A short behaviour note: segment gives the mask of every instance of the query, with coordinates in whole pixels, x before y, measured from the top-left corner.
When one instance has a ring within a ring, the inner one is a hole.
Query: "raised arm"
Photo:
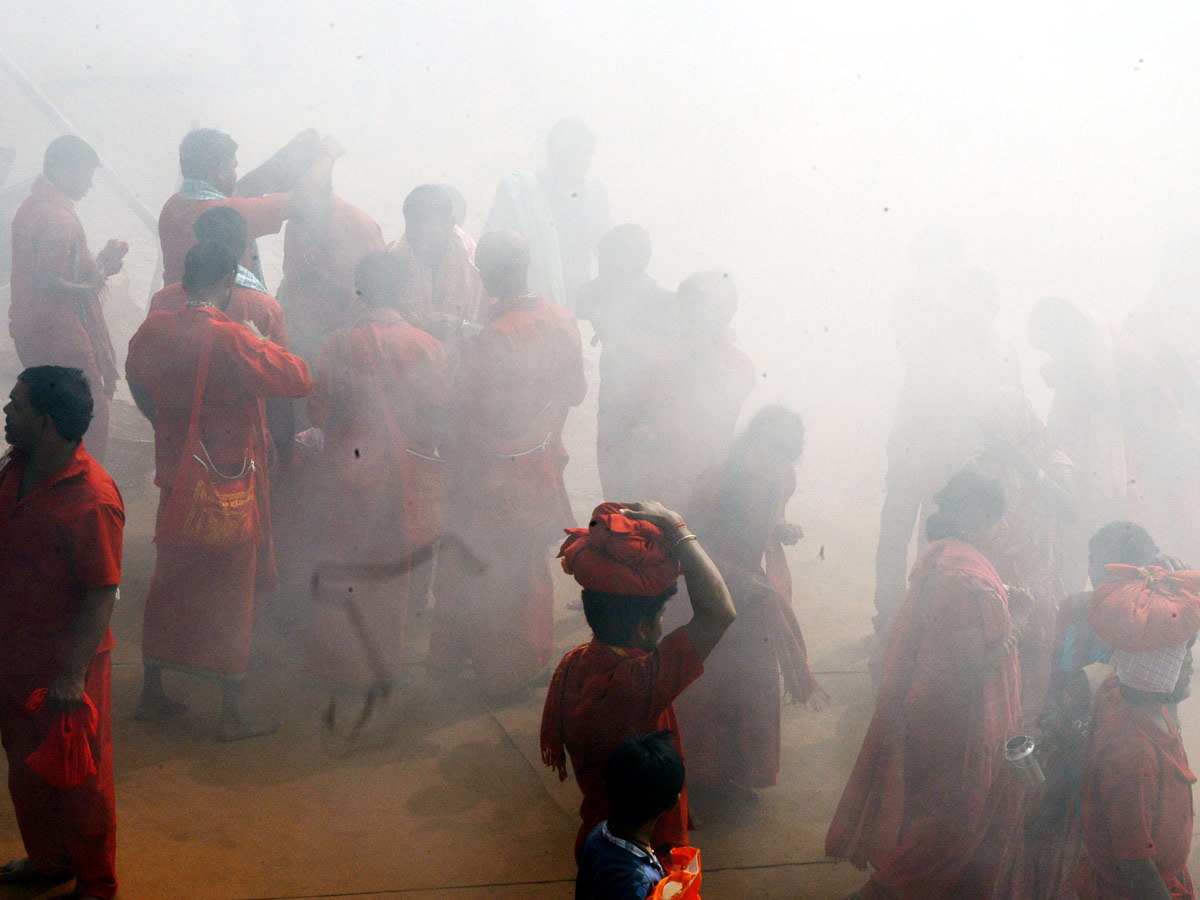
[[[699,543],[699,539],[688,530],[679,514],[654,501],[645,501],[632,504],[622,512],[632,518],[650,521],[662,530],[674,547],[675,554],[680,563],[693,612],[692,618],[684,627],[698,657],[703,660],[710,654],[726,631],[736,618],[736,612],[728,589],[718,569]]]

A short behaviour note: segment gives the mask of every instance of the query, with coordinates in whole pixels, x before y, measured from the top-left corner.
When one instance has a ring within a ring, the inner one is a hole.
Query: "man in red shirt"
[[[87,438],[95,459],[103,460],[106,451],[110,404],[117,378],[115,357],[100,301],[106,279],[120,271],[127,245],[114,239],[94,259],[88,250],[85,233],[73,205],[88,193],[99,160],[94,150],[78,136],[66,135],[52,141],[45,152],[43,174],[34,183],[30,195],[17,212],[12,223],[12,264],[9,330],[23,366],[58,365],[80,368],[88,379],[95,407]]]
[[[315,131],[305,131],[262,166],[239,181],[237,177],[237,144],[227,135],[213,129],[197,129],[188,133],[180,143],[179,155],[183,181],[177,193],[167,200],[160,214],[159,233],[163,258],[164,285],[181,282],[185,255],[195,243],[194,224],[201,214],[213,206],[229,206],[241,213],[247,221],[250,244],[241,262],[261,281],[262,272],[254,242],[258,237],[279,232],[285,220],[304,207],[329,180],[333,162],[344,151],[330,135],[318,141]],[[283,189],[255,197],[254,191],[263,188]],[[289,177],[288,171],[303,171],[299,178]]]
[[[202,343],[211,334],[211,367],[203,389],[199,419],[200,448],[217,473],[263,472],[267,461],[261,397],[305,397],[312,387],[305,362],[225,315],[232,299],[237,260],[233,252],[222,244],[207,241],[188,250],[183,282],[188,304],[173,312],[152,312],[131,340],[125,369],[133,397],[155,427],[156,483],[160,489],[159,522],[167,507],[186,447]],[[254,476],[259,528],[255,539],[227,547],[185,546],[160,542],[145,608],[142,645],[146,676],[136,717],[147,721],[180,713],[184,706],[168,698],[162,685],[162,668],[169,667],[214,678],[223,685],[223,702],[217,737],[232,741],[274,731],[278,723],[248,719],[240,704],[254,630],[255,587],[270,587],[275,579],[267,482]]]
[[[266,291],[265,287],[254,273],[239,263],[234,281],[232,301],[225,312],[228,317],[239,322],[251,322],[263,336],[284,349],[288,349],[288,335],[283,310],[279,302]],[[231,206],[213,206],[200,215],[193,226],[197,242],[214,241],[226,245],[239,259],[244,256],[249,244],[248,229],[245,217]],[[151,298],[149,312],[165,311],[173,312],[186,306],[187,296],[180,282],[166,285]]]
[[[289,220],[284,230],[283,280],[279,293],[291,326],[296,353],[313,365],[333,331],[353,324],[353,316],[347,321],[355,296],[355,268],[368,254],[383,250],[385,245],[380,227],[367,213],[336,195],[330,182]]]
[[[1094,705],[1081,785],[1082,825],[1086,852],[1075,883],[1080,900],[1192,900],[1195,896],[1187,865],[1192,833],[1192,775],[1178,727],[1176,705],[1188,696],[1192,669],[1192,645],[1200,628],[1200,572],[1170,572],[1153,565],[1144,567],[1109,565],[1113,578],[1097,586],[1089,603],[1088,620],[1099,638],[1114,648],[1110,661],[1116,671],[1101,687]]]
[[[560,551],[564,568],[583,586],[582,601],[594,640],[567,653],[554,673],[543,710],[541,741],[543,760],[565,779],[568,754],[583,796],[580,812],[582,821],[575,847],[577,855],[589,832],[612,814],[605,788],[605,765],[610,754],[631,734],[669,730],[676,749],[683,755],[673,702],[703,671],[703,663],[737,616],[720,572],[678,514],[655,502],[642,502],[625,509],[613,502],[596,507],[588,529],[571,529]],[[659,817],[651,843],[656,849],[687,844],[688,812],[686,786],[677,807]],[[693,613],[691,620],[661,640],[663,614],[681,568]]]
[[[562,476],[569,457],[560,437],[569,409],[581,402],[587,391],[578,326],[568,312],[528,293],[526,278],[530,255],[522,237],[508,231],[483,235],[476,257],[484,287],[496,300],[468,358],[462,364],[456,389],[447,481],[447,534],[459,539],[441,546],[434,585],[437,604],[432,624],[429,667],[449,673],[471,662],[477,681],[489,692],[508,691],[527,682],[549,664],[553,648],[553,592],[547,552],[560,530],[574,521]]]
[[[400,674],[409,593],[421,607],[426,603],[431,565],[423,565],[389,579],[355,577],[355,567],[392,563],[433,545],[441,531],[441,486],[444,463],[436,454],[442,438],[448,394],[447,354],[437,339],[411,325],[402,300],[403,270],[394,255],[381,251],[368,255],[356,268],[358,319],[352,327],[335,332],[321,355],[308,407],[310,419],[325,431],[320,502],[328,510],[321,558],[346,569],[347,577],[322,579],[323,601],[317,605],[310,633],[310,661],[320,673],[341,684],[365,687],[383,676],[372,671],[361,641],[371,639],[391,679]],[[353,602],[370,638],[358,634],[346,610]]]
[[[115,483],[82,446],[94,406],[87,381],[82,371],[53,365],[25,369],[5,406],[5,438],[11,448],[0,461],[0,633],[5,641],[0,657],[0,731],[8,761],[8,783],[27,856],[0,867],[0,883],[76,880],[74,897],[109,898],[115,896],[115,811],[111,740],[110,653],[113,644],[109,621],[120,583],[124,508]],[[98,771],[74,788],[58,790],[32,771],[25,761],[47,738],[58,717],[85,702],[85,695],[97,709],[97,729],[88,742]],[[48,689],[45,704],[36,714],[26,710],[27,699],[38,688]]]
[[[233,298],[225,313],[232,321],[249,323],[267,339],[286,350],[290,349],[288,332],[282,307],[253,272],[239,263],[233,289]],[[250,245],[245,217],[231,206],[212,206],[200,215],[194,226],[197,241],[214,241],[226,245],[239,260],[244,257]],[[266,420],[277,458],[282,464],[289,460],[296,431],[293,401],[286,398],[270,398],[263,402]],[[186,293],[180,283],[166,285],[151,298],[149,312],[162,311],[174,312],[186,304]]]

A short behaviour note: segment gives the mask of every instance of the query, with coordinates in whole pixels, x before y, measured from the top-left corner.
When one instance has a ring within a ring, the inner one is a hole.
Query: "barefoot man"
[[[149,721],[180,713],[185,707],[165,694],[161,671],[166,667],[219,680],[224,691],[217,738],[230,741],[276,731],[277,722],[249,720],[242,711],[241,698],[254,630],[255,592],[273,586],[275,576],[267,484],[262,475],[267,465],[262,397],[306,397],[312,386],[305,362],[262,337],[249,324],[232,321],[226,313],[231,304],[238,260],[232,249],[218,242],[196,244],[186,255],[182,285],[188,300],[181,310],[151,313],[131,341],[125,370],[135,401],[155,428],[156,482],[160,489],[156,563],[146,602],[142,643],[145,679],[136,718]],[[228,478],[250,472],[257,508],[257,534],[223,545],[164,541],[162,525],[185,455],[202,457],[218,475]],[[197,392],[204,347],[208,348],[208,376]],[[194,404],[198,447],[189,438]]]
[[[93,416],[93,397],[83,371],[59,366],[38,366],[23,371],[4,408],[7,453],[0,459],[0,623],[0,733],[7,756],[9,788],[27,857],[0,866],[0,883],[52,883],[75,879],[75,898],[112,898],[115,894],[115,806],[111,744],[110,653],[113,643],[109,621],[120,582],[124,510],[116,484],[85,449],[81,440]],[[42,744],[61,714],[74,710],[89,699],[97,712],[96,731],[89,743],[97,771],[76,786],[61,791],[32,771],[26,761]],[[48,689],[44,706],[35,714],[26,710],[27,699],[38,688]]]

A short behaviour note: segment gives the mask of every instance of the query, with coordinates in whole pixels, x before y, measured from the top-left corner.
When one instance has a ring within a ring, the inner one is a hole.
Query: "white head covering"
[[[1175,689],[1187,650],[1187,643],[1161,649],[1137,652],[1118,650],[1112,652],[1110,662],[1122,684],[1136,690],[1158,693],[1170,693]]]

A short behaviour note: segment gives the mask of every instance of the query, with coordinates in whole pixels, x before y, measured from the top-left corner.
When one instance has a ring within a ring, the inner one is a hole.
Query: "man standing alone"
[[[124,510],[116,484],[84,448],[81,440],[92,418],[93,400],[83,371],[56,366],[40,366],[24,370],[4,407],[5,438],[11,448],[0,460],[0,633],[0,733],[7,756],[9,788],[27,857],[0,866],[0,883],[59,882],[74,878],[76,898],[109,898],[115,896],[115,807],[112,760],[110,690],[112,637],[109,622],[120,583]],[[26,761],[47,737],[59,717],[91,699],[97,714],[97,728],[89,743],[97,771],[74,787],[60,790],[33,772]],[[26,702],[38,688],[47,689],[45,703],[38,712],[27,711]]]
[[[60,365],[81,369],[89,383],[94,408],[87,439],[94,458],[102,461],[106,450],[110,403],[118,375],[114,352],[99,300],[107,278],[120,271],[127,244],[111,239],[95,259],[88,250],[84,230],[73,206],[89,192],[100,158],[86,142],[71,134],[52,140],[44,155],[43,172],[13,219],[10,333],[23,366]]]

